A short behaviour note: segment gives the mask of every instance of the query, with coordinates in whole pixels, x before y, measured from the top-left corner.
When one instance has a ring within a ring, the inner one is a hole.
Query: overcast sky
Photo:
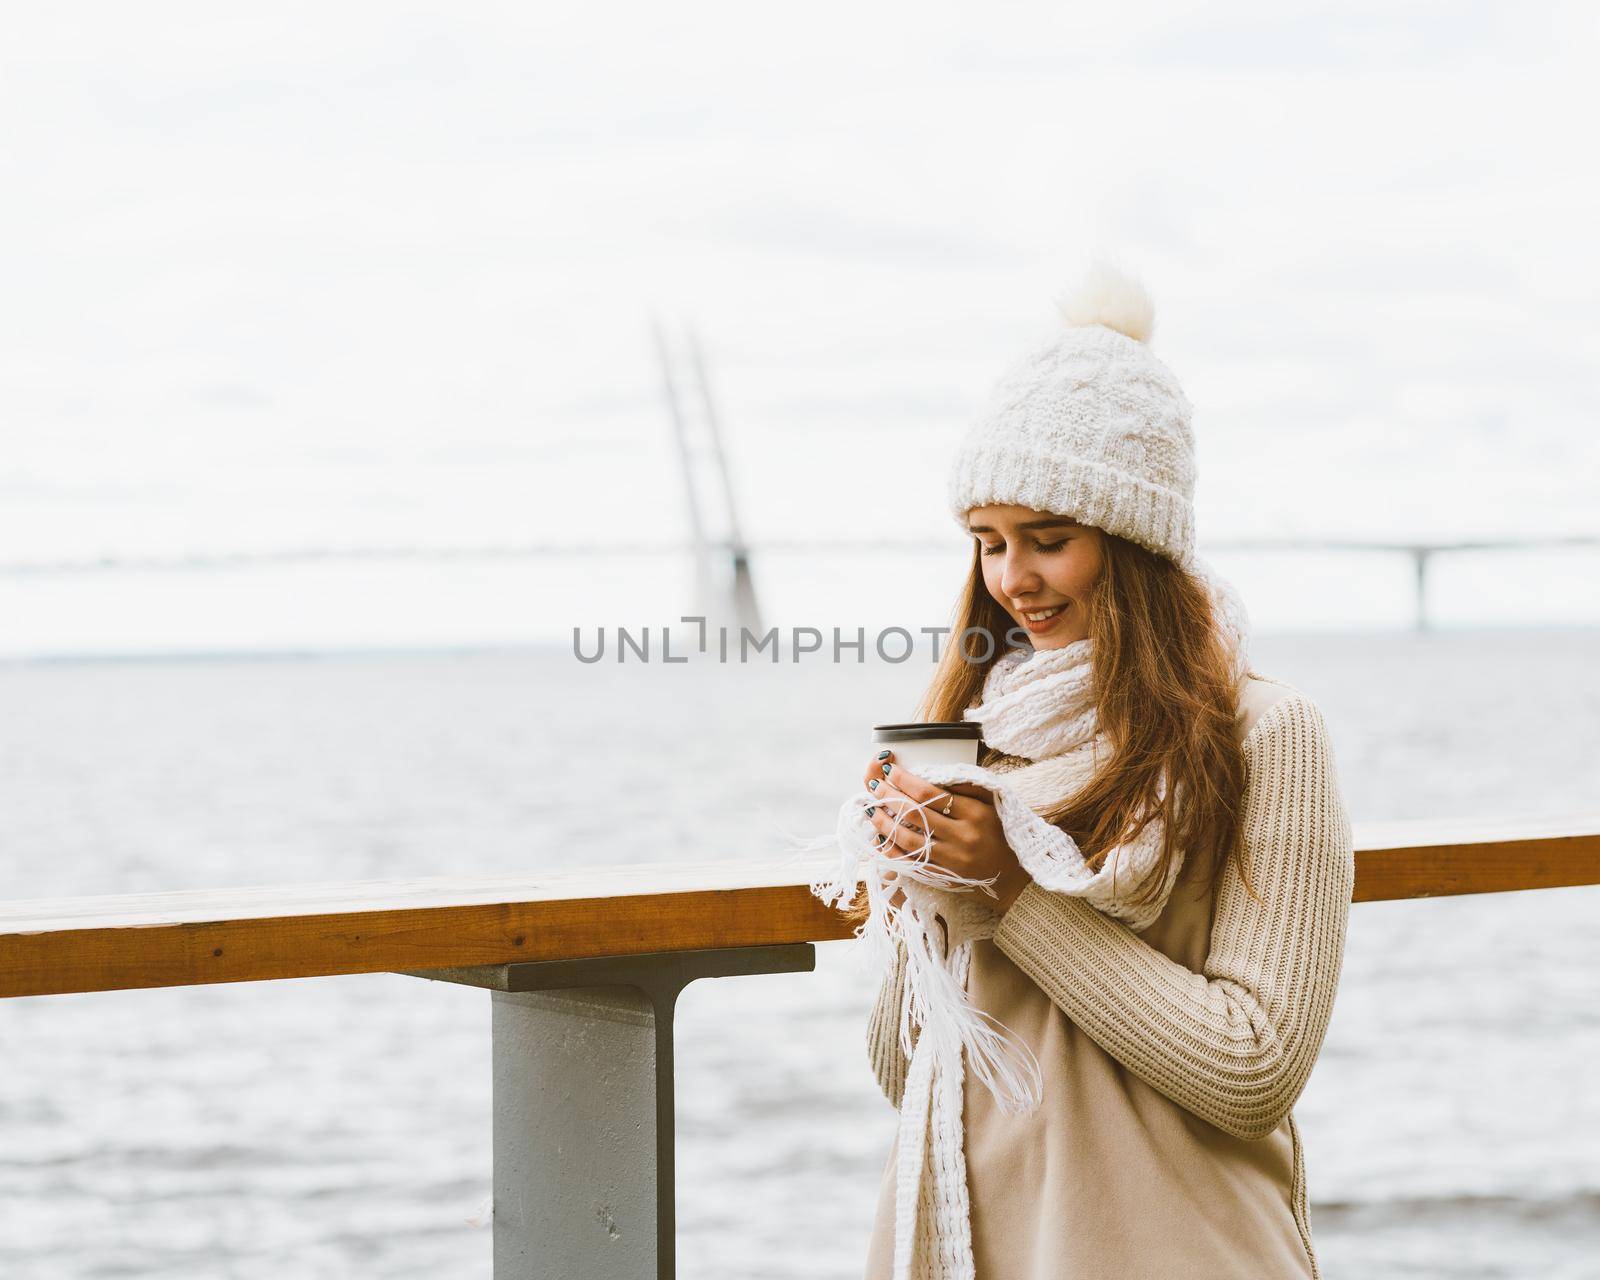
[[[1594,159],[1600,20],[1591,6],[1387,2],[1382,4],[926,5],[467,5],[51,5],[17,11],[0,48],[0,279],[1,560],[406,543],[667,541],[685,536],[684,508],[650,340],[650,313],[694,319],[705,342],[752,538],[953,537],[942,499],[945,463],[962,427],[1007,362],[1053,327],[1052,300],[1091,253],[1110,252],[1145,279],[1158,305],[1155,344],[1197,407],[1200,541],[1281,533],[1377,538],[1600,532],[1599,176]],[[672,615],[678,572],[641,560],[602,573],[577,562],[503,570],[70,579],[0,578],[6,652],[63,646],[492,639],[561,631],[622,594]],[[1513,595],[1565,618],[1600,619],[1594,555],[1518,562]],[[1483,563],[1441,586],[1464,618],[1509,570]],[[1404,616],[1407,566],[1371,566],[1372,617]],[[1242,565],[1262,616],[1301,617],[1275,573]],[[768,594],[790,612],[815,607],[795,568],[770,570]],[[945,560],[890,575],[941,603],[951,594]],[[835,558],[828,580],[872,578]]]

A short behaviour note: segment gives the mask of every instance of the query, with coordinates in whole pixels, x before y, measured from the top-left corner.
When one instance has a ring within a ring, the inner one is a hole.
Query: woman
[[[918,714],[925,720],[978,720],[985,729],[981,764],[1023,787],[1030,808],[1071,836],[1092,872],[1143,840],[1151,852],[1144,881],[1104,901],[1043,888],[1022,867],[985,787],[930,784],[885,755],[867,762],[874,840],[889,857],[918,856],[959,875],[993,882],[947,899],[987,911],[988,925],[944,940],[971,946],[964,982],[969,1001],[1028,1045],[1042,1075],[1042,1105],[1032,1114],[1009,1114],[968,1071],[956,1120],[966,1185],[908,1196],[895,1164],[913,1115],[889,1152],[870,1246],[867,1276],[1232,1280],[1319,1276],[1307,1214],[1304,1156],[1292,1111],[1322,1046],[1338,982],[1354,875],[1350,829],[1325,723],[1314,701],[1285,682],[1248,670],[1246,620],[1231,590],[1193,555],[1194,452],[1189,406],[1174,376],[1148,350],[1152,308],[1136,282],[1101,268],[1064,307],[1067,327],[1013,369],[962,443],[949,479],[950,508],[974,544],[954,633]],[[907,987],[904,943],[868,1021],[867,1052],[884,1095],[901,1107],[910,1062],[900,1033]]]

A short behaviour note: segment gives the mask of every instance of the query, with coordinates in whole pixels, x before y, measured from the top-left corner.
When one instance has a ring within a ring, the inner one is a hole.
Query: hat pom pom
[[[1099,324],[1142,343],[1148,343],[1154,326],[1154,305],[1143,285],[1135,278],[1104,261],[1096,261],[1084,274],[1075,286],[1058,300],[1058,308],[1067,325],[1073,327]]]

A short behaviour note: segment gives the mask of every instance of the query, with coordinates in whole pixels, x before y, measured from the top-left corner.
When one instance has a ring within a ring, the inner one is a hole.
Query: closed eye
[[[1035,549],[1044,553],[1058,552],[1071,538],[1064,538],[1052,543],[1034,542]],[[999,554],[1004,550],[1005,544],[1001,542],[990,546],[983,546],[981,554],[985,556],[991,556]]]

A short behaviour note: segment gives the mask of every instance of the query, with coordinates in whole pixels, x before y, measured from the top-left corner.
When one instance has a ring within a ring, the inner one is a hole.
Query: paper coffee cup
[[[970,721],[956,722],[922,722],[874,725],[872,731],[873,753],[888,748],[893,751],[895,762],[916,774],[923,765],[952,763],[977,764],[982,726]]]

